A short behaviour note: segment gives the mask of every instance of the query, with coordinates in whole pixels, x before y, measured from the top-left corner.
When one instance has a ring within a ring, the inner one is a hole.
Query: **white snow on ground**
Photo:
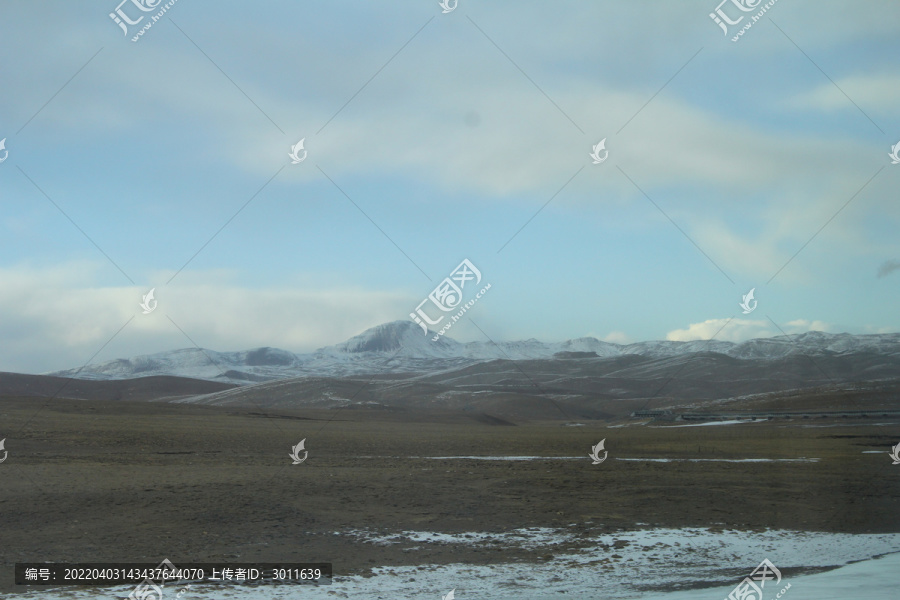
[[[423,542],[435,544],[452,544],[475,545],[487,543],[501,543],[506,547],[513,547],[530,549],[561,544],[572,541],[574,537],[564,531],[548,528],[539,528],[535,527],[515,530],[503,533],[477,532],[469,532],[457,534],[406,531],[398,534],[386,535],[378,535],[365,530],[348,531],[348,535],[355,535],[364,543],[372,543],[380,545],[386,545],[397,544],[405,541],[412,542]]]
[[[311,353],[298,354],[275,348],[263,348],[234,352],[219,352],[208,349],[187,348],[115,360],[52,373],[59,376],[86,379],[119,379],[155,375],[172,375],[222,381],[224,372],[235,371],[264,379],[282,379],[305,376],[321,377],[383,372],[385,358],[390,355],[392,371],[432,371],[436,368],[454,368],[462,365],[499,359],[512,360],[550,359],[560,351],[581,351],[596,352],[599,358],[636,355],[658,358],[689,355],[700,351],[712,351],[740,359],[775,359],[799,354],[815,356],[833,352],[873,352],[888,356],[900,352],[900,333],[858,335],[811,332],[789,337],[760,338],[738,343],[711,340],[679,341],[648,341],[622,345],[601,341],[594,338],[581,338],[548,344],[535,340],[504,342],[480,342],[460,343],[445,336],[438,344],[430,342],[417,325],[408,319],[373,327],[339,344],[323,347]],[[853,384],[844,383],[845,389],[854,389]],[[235,383],[247,383],[242,379],[236,379]]]
[[[615,460],[630,461],[657,462],[722,462],[745,463],[776,462],[818,462],[820,458],[772,459],[762,458],[740,459],[685,459],[663,458],[615,458]]]
[[[767,600],[775,597],[787,583],[792,586],[781,596],[781,600],[895,600],[897,596],[898,573],[900,573],[900,554],[892,554],[879,558],[855,563],[828,572],[803,576],[784,576],[780,585],[768,584],[763,591],[769,594],[763,598]],[[723,600],[733,590],[734,585],[700,590],[654,594],[640,596],[640,600]]]
[[[728,459],[646,458],[622,458],[614,457],[613,460],[628,461],[657,462],[725,462],[742,463],[749,462],[753,463],[772,462],[818,462],[820,458],[808,458],[804,457],[779,459],[762,458]],[[588,454],[583,456],[445,456],[405,457],[408,458],[434,460],[471,460],[504,461],[553,460],[589,460]],[[359,458],[382,458],[369,456]]]
[[[601,535],[594,539],[596,547],[575,551],[563,549],[574,539],[570,533],[535,528],[503,534],[472,533],[449,536],[425,532],[407,532],[403,535],[423,543],[440,544],[460,543],[477,544],[498,538],[510,546],[538,543],[555,557],[538,563],[505,563],[487,566],[456,564],[373,568],[371,576],[336,577],[333,586],[275,586],[253,587],[193,586],[178,600],[271,600],[290,599],[327,600],[353,598],[404,600],[439,598],[455,588],[457,600],[507,598],[518,600],[570,599],[577,600],[721,600],[766,557],[782,572],[781,586],[767,585],[764,600],[772,600],[783,585],[792,584],[782,600],[895,600],[900,569],[900,534],[859,535],[769,531],[759,533],[732,531],[714,532],[703,529],[658,529]],[[71,591],[38,591],[16,596],[21,599],[62,600],[120,600],[126,598],[134,586]],[[842,568],[812,575],[791,574],[796,567],[838,567]],[[366,543],[382,543],[396,537],[355,533]],[[161,600],[174,600],[179,587],[168,585]],[[683,592],[676,589],[700,584],[710,586]]]
[[[588,459],[587,454],[583,457],[559,456],[555,457],[551,456],[547,457],[543,456],[439,456],[417,457],[408,457],[411,458],[441,460],[481,460],[504,461],[550,460],[557,460]]]
[[[821,425],[800,425],[800,427],[805,428],[820,428],[843,427],[858,427],[860,424],[856,422],[850,422],[848,423],[841,423]],[[865,426],[887,426],[896,425],[896,422],[890,422],[886,423],[866,423]]]
[[[683,425],[675,425],[660,427],[651,427],[654,428],[665,428],[669,427],[673,428],[680,427],[698,427],[705,426],[728,425],[746,423],[751,423],[755,421],[743,419],[745,420],[733,420],[713,421],[693,424]]]

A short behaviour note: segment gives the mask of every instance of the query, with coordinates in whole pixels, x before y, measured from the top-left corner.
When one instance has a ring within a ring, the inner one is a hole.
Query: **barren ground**
[[[0,467],[0,593],[23,590],[12,585],[14,562],[40,561],[195,562],[232,561],[331,561],[336,574],[363,573],[375,565],[462,562],[482,563],[544,560],[545,552],[497,547],[490,550],[462,545],[412,551],[413,542],[384,546],[359,542],[349,531],[502,531],[535,526],[564,528],[584,536],[637,526],[704,527],[755,530],[770,528],[860,533],[900,531],[900,466],[893,466],[886,452],[900,440],[900,425],[875,426],[868,420],[837,427],[806,427],[847,421],[801,420],[700,427],[660,428],[637,425],[613,428],[591,423],[579,428],[548,422],[503,426],[479,422],[459,413],[418,413],[382,410],[302,410],[263,414],[258,410],[153,403],[43,399],[0,397],[0,436],[5,436],[9,457]],[[433,460],[412,457],[458,455],[584,456],[584,460],[499,461]],[[819,458],[820,462],[645,462],[616,460],[618,458]],[[591,446],[605,437],[610,459],[595,467],[586,456]],[[309,460],[295,467],[288,456],[291,447],[305,437]]]

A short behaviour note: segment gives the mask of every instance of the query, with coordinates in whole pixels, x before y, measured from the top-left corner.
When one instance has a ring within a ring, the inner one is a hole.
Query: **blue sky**
[[[0,173],[0,371],[42,372],[191,345],[226,351],[269,345],[303,353],[408,315],[464,257],[476,265],[492,288],[448,335],[460,340],[566,339],[588,335],[617,342],[657,339],[743,339],[813,330],[859,333],[897,332],[900,246],[899,168],[887,155],[900,139],[900,62],[897,58],[900,6],[890,0],[844,3],[780,0],[735,43],[709,18],[716,2],[563,2],[536,4],[463,0],[446,15],[436,1],[214,3],[179,0],[136,42],[109,18],[118,3],[5,1],[0,6],[0,136],[9,152]],[[155,287],[158,310],[142,315],[140,297]],[[307,160],[292,165],[287,152],[304,137]],[[603,137],[610,155],[596,166],[588,154]],[[752,287],[759,305],[746,316],[737,304]],[[144,14],[129,0],[120,8],[134,20]],[[721,8],[734,18],[744,14],[730,2]]]

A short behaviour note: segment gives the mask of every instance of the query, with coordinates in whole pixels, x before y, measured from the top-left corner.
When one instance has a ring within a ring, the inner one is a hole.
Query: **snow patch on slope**
[[[447,370],[493,360],[527,360],[552,359],[557,353],[592,352],[598,356],[579,360],[600,360],[630,355],[658,358],[689,356],[698,353],[716,353],[738,359],[756,359],[773,360],[792,355],[838,355],[848,353],[868,353],[900,356],[900,334],[853,335],[812,332],[792,337],[786,336],[751,340],[738,344],[722,341],[651,341],[622,345],[585,337],[548,344],[534,339],[509,342],[478,342],[460,343],[444,335],[432,342],[433,332],[426,333],[412,321],[396,321],[371,328],[339,344],[321,348],[309,354],[295,354],[285,350],[267,347],[235,352],[220,352],[195,348],[181,349],[124,359],[118,359],[95,365],[51,373],[58,376],[86,379],[122,379],[155,375],[168,375],[242,383],[310,376],[337,377],[364,373],[434,371]]]

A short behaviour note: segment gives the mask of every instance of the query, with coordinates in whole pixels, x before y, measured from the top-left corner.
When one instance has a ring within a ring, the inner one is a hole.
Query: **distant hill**
[[[853,335],[812,332],[799,335],[756,339],[740,343],[720,341],[651,341],[622,345],[587,337],[552,343],[529,340],[497,343],[485,342],[461,343],[444,336],[435,341],[412,321],[396,321],[374,327],[341,343],[303,355],[266,347],[234,352],[221,352],[191,348],[115,360],[86,367],[55,372],[49,375],[97,380],[108,380],[167,375],[245,384],[306,376],[321,377],[336,377],[387,372],[396,373],[426,373],[456,369],[494,360],[584,359],[591,356],[597,360],[635,356],[656,359],[712,353],[735,359],[771,361],[796,356],[808,356],[814,359],[866,354],[883,359],[900,357],[900,334]]]
[[[552,344],[533,340],[498,343],[460,343],[444,336],[434,343],[415,323],[400,321],[374,327],[342,343],[302,355],[268,347],[238,352],[183,349],[103,363],[47,376],[0,374],[0,395],[24,395],[121,400],[151,400],[266,409],[336,408],[457,411],[487,419],[525,420],[538,419],[613,419],[644,409],[671,409],[681,411],[741,410],[752,407],[776,410],[900,408],[900,334],[862,335],[813,333],[752,340],[743,343],[659,341],[620,345],[585,337]]]
[[[75,379],[44,375],[35,375],[0,372],[0,396],[30,396],[46,398],[68,398],[77,399],[146,401],[155,400],[172,401],[203,394],[218,392],[233,388],[235,384],[169,376],[157,376],[141,377],[124,380],[106,380],[98,381]]]

